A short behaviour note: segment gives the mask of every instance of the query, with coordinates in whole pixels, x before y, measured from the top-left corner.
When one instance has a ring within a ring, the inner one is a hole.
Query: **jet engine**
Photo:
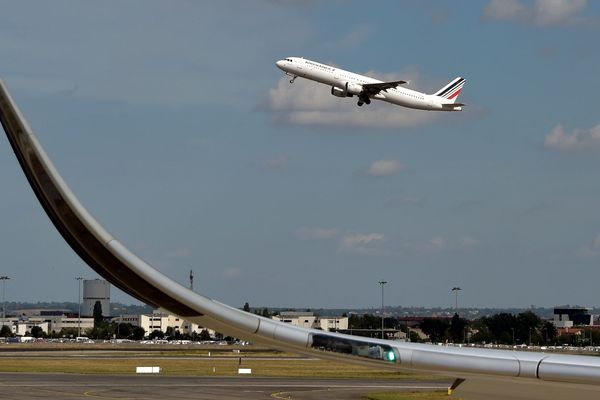
[[[333,96],[340,97],[351,97],[352,95],[347,93],[347,91],[343,89],[341,89],[337,87],[332,87],[331,89],[331,93]]]
[[[350,95],[359,95],[361,94],[363,90],[362,85],[348,82],[346,82],[345,85],[345,91]]]
[[[346,82],[343,89],[333,86],[331,89],[331,94],[337,97],[353,97],[353,95],[360,95],[363,90],[361,85],[353,83]]]

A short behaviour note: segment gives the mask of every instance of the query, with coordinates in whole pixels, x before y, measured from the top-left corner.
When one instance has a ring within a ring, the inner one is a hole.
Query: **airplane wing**
[[[100,225],[79,201],[59,174],[0,79],[0,121],[16,156],[34,192],[50,219],[68,244],[89,266],[114,285],[138,299],[154,306],[159,306],[190,321],[232,336],[304,354],[346,362],[399,369],[428,371],[467,380],[456,388],[455,393],[468,400],[491,399],[519,399],[519,393],[529,393],[528,399],[558,400],[566,398],[565,391],[574,399],[600,399],[600,357],[582,356],[429,345],[360,337],[297,327],[242,311],[196,293],[170,279],[135,255]]]
[[[378,94],[381,91],[386,91],[387,89],[394,88],[400,85],[406,84],[407,81],[400,80],[398,81],[382,82],[378,83],[364,84],[362,85],[363,91],[367,94],[371,96]]]

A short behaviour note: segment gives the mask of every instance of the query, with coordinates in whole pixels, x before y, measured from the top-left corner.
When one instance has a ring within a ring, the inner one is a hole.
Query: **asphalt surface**
[[[28,373],[0,373],[0,399],[22,400],[39,399],[126,399],[131,400],[160,399],[289,399],[360,399],[367,393],[386,391],[446,390],[447,384],[438,382],[353,380],[327,379],[254,378],[250,377],[224,377],[220,378],[178,377],[155,375],[129,375],[125,376]]]

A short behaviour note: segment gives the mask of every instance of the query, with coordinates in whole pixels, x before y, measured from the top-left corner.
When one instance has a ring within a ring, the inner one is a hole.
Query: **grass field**
[[[432,380],[448,380],[435,375],[415,374],[383,368],[375,368],[337,362],[301,357],[295,354],[251,346],[240,348],[233,348],[229,346],[217,346],[197,348],[181,348],[177,346],[154,347],[150,346],[140,347],[124,346],[116,348],[109,344],[103,346],[59,345],[49,344],[45,345],[10,345],[0,346],[0,372],[50,372],[88,374],[134,374],[137,366],[159,366],[162,374],[188,376],[238,376],[238,368],[252,368],[252,376],[267,377],[295,377],[391,379]],[[210,351],[211,358],[207,357]]]
[[[224,360],[188,359],[143,357],[143,359],[123,359],[113,358],[99,359],[95,358],[88,360],[84,356],[75,358],[71,357],[36,358],[0,357],[0,372],[48,372],[98,374],[133,374],[137,366],[160,366],[162,374],[171,375],[216,376],[229,376],[238,375],[238,367],[251,368],[253,376],[276,377],[308,377],[341,378],[414,379],[428,379],[432,377],[416,375],[385,369],[377,369],[318,360],[244,360],[239,364],[238,359]]]

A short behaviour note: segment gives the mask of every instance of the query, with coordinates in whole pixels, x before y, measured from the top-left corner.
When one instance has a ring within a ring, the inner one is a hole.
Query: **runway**
[[[0,373],[0,399],[25,400],[45,398],[82,399],[117,399],[138,400],[171,398],[176,399],[300,399],[306,400],[319,399],[361,399],[366,393],[385,391],[447,390],[448,384],[441,382],[352,380],[231,377],[216,378],[180,377],[153,375],[86,375],[66,374]]]

